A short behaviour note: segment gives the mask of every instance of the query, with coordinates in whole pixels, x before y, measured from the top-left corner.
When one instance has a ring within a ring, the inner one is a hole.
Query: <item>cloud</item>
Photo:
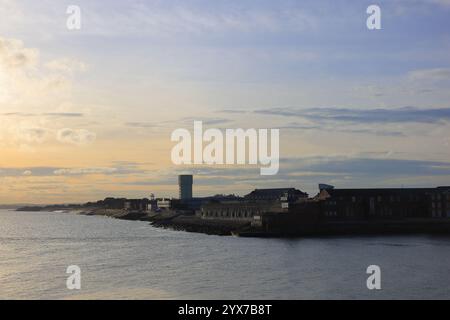
[[[278,129],[295,130],[305,131],[306,130],[317,130],[331,132],[351,133],[358,134],[369,134],[371,135],[382,136],[398,137],[406,135],[403,132],[390,130],[384,130],[374,129],[368,128],[356,129],[333,127],[329,127],[322,125],[306,125],[293,122],[285,126],[277,126]]]
[[[51,113],[44,113],[41,115],[46,116],[53,117],[70,118],[79,117],[83,117],[84,115],[83,113],[79,113],[59,112],[55,112]]]
[[[112,166],[100,167],[91,167],[59,168],[55,168],[52,172],[53,175],[65,176],[90,175],[99,175],[97,174],[106,175],[128,175],[135,174],[144,175],[147,171],[141,168],[142,163],[131,162],[127,161],[113,161]]]
[[[151,3],[131,1],[125,6],[118,3],[113,5],[107,12],[92,7],[86,19],[96,21],[88,32],[123,34],[144,33],[157,36],[161,36],[181,33],[195,35],[208,33],[241,32],[279,32],[285,30],[297,32],[312,28],[316,25],[316,20],[312,16],[297,8],[286,9],[282,7],[263,8],[244,3],[237,5],[224,5],[219,3],[213,6],[197,6],[187,3],[180,3],[168,6],[164,3],[153,2]],[[112,21],[120,21],[121,29],[117,28],[117,23],[111,24]],[[101,17],[94,12],[102,12]],[[108,17],[106,22],[104,16]]]
[[[408,73],[408,79],[412,81],[431,81],[433,82],[445,80],[450,80],[450,68],[435,68],[433,69],[425,69],[415,70]]]
[[[125,175],[136,174],[141,175],[147,173],[147,171],[140,168],[138,164],[123,162],[119,162],[116,166],[94,167],[53,167],[30,167],[26,168],[0,167],[0,177],[17,177],[17,178],[25,176],[45,177],[64,176],[100,175]]]
[[[8,113],[1,113],[0,116],[11,117],[53,117],[68,118],[83,117],[84,115],[83,113],[63,112],[59,112],[39,113],[41,114],[33,113],[14,112],[10,112]]]
[[[17,40],[13,39],[7,39],[0,37],[0,65],[8,69],[13,69],[27,67],[31,67],[37,64],[39,54],[37,49],[25,48],[22,41]]]
[[[282,159],[280,167],[284,167],[288,173],[299,171],[318,172],[328,171],[337,174],[341,174],[362,175],[378,177],[382,176],[415,175],[446,175],[450,174],[450,162],[400,159],[372,158],[364,158],[341,156],[333,156],[329,157],[319,157],[297,158]]]
[[[48,130],[44,128],[27,128],[23,129],[19,129],[17,133],[17,137],[21,140],[23,140],[30,143],[41,143],[45,141],[48,133]]]
[[[45,65],[49,70],[69,74],[71,75],[78,71],[83,72],[87,70],[87,68],[86,64],[82,62],[75,59],[67,58],[62,58],[60,59],[54,60],[47,63]]]
[[[245,110],[229,109],[222,109],[224,110],[220,110],[216,111],[219,113],[232,114],[244,114],[249,112]]]
[[[212,118],[199,116],[197,117],[186,117],[176,120],[171,120],[160,122],[128,122],[124,123],[125,126],[135,128],[158,129],[167,129],[168,127],[187,126],[191,127],[195,121],[202,121],[204,125],[212,126],[217,125],[221,125],[232,122],[235,120],[223,118]]]
[[[160,127],[160,125],[156,123],[146,122],[127,122],[126,121],[125,126],[135,128],[156,128]]]
[[[56,175],[81,175],[100,174],[110,174],[118,172],[118,169],[116,168],[102,167],[104,168],[98,167],[100,168],[70,168],[58,169],[54,171],[55,176]]]
[[[194,121],[203,121],[201,122],[205,125],[220,125],[228,123],[233,122],[233,120],[224,118],[214,118],[196,117],[186,117],[182,119],[181,118],[181,122],[186,124],[193,125]]]
[[[41,167],[21,168],[1,167],[0,170],[0,177],[15,177],[17,178],[22,177],[26,177],[32,175],[36,177],[39,177],[52,176],[54,171],[58,168],[50,167]]]
[[[67,143],[77,145],[84,145],[89,144],[95,141],[96,139],[96,134],[87,130],[83,129],[78,129],[78,130],[67,128],[66,128],[59,130],[57,133],[57,140],[63,143]]]
[[[272,115],[286,117],[296,117],[318,122],[337,122],[360,123],[364,124],[377,123],[438,123],[450,120],[450,108],[428,109],[421,109],[412,107],[408,107],[388,109],[360,109],[338,108],[310,108],[304,109],[285,107],[277,107],[275,108],[256,110],[255,113],[267,115]]]

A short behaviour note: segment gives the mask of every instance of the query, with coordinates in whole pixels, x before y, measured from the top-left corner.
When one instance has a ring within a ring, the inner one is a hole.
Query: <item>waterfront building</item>
[[[156,208],[159,209],[167,209],[165,210],[171,209],[172,205],[172,200],[163,198],[161,199],[157,199],[156,202]]]
[[[146,199],[129,199],[125,200],[124,207],[125,210],[130,211],[148,211],[149,209],[150,200],[145,198]]]
[[[327,188],[321,189],[315,199],[321,202],[321,214],[322,218],[330,220],[356,220],[379,219],[429,218],[441,218],[450,217],[450,200],[448,196],[450,191],[450,187],[440,187],[436,188],[397,188],[375,189],[341,189]]]
[[[99,201],[95,204],[106,209],[124,209],[126,200],[128,199],[122,198],[114,198],[109,197],[102,200]]]
[[[432,191],[430,196],[431,200],[430,202],[431,204],[430,210],[432,218],[450,218],[450,187],[439,187]]]
[[[199,212],[199,216],[204,219],[227,220],[235,220],[251,222],[255,216],[270,212],[284,212],[280,202],[264,201],[225,201],[223,202],[210,202],[202,206]]]
[[[291,205],[298,202],[307,201],[308,195],[301,191],[294,188],[281,188],[277,189],[256,189],[241,199],[237,198],[233,200],[221,199],[213,199],[202,205],[199,214],[203,219],[217,219],[221,220],[226,219],[228,220],[253,221],[255,216],[260,216],[269,213],[284,213],[288,212]]]

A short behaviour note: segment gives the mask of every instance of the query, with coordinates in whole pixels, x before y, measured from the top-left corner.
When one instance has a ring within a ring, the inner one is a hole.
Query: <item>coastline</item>
[[[100,216],[123,220],[136,221],[143,221],[147,222],[154,227],[179,231],[199,233],[222,236],[231,236],[236,231],[248,226],[248,223],[244,223],[231,221],[209,221],[203,220],[191,214],[187,214],[186,212],[169,210],[158,212],[129,211],[122,209],[86,208],[82,208],[63,206],[39,207],[27,207],[17,208],[16,211],[21,212],[37,212],[41,211],[60,212],[65,212],[89,216]]]
[[[129,211],[122,209],[84,208],[73,208],[69,207],[59,208],[38,207],[28,208],[16,208],[16,211],[36,212],[40,211],[65,212],[89,216],[100,216],[123,220],[148,222],[152,227],[181,231],[221,236],[260,237],[271,237],[275,238],[298,237],[335,236],[343,235],[347,236],[368,235],[413,234],[445,234],[450,235],[450,219],[442,220],[422,219],[365,221],[358,221],[315,223],[307,223],[303,224],[287,223],[281,227],[268,230],[252,227],[250,222],[240,221],[231,221],[215,219],[202,219],[194,215],[181,211],[168,210],[160,212]]]

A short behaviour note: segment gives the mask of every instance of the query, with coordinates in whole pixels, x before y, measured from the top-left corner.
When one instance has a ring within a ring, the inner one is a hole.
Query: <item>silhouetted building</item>
[[[201,209],[199,213],[200,217],[204,219],[229,220],[238,220],[251,222],[254,218],[256,216],[271,212],[284,212],[280,202],[264,201],[226,201],[224,202],[210,202],[201,206]]]
[[[436,218],[450,218],[450,187],[439,187],[431,192],[431,217]]]
[[[201,206],[200,216],[205,219],[221,219],[247,221],[253,221],[255,216],[258,217],[270,213],[284,213],[288,212],[291,205],[298,202],[305,202],[309,195],[294,188],[280,188],[278,189],[257,189],[250,193],[243,198],[237,198],[233,199],[234,196],[212,198],[206,203]]]
[[[157,209],[171,209],[172,205],[172,201],[173,200],[169,199],[161,198],[163,199],[158,199],[156,200],[157,204]]]
[[[97,202],[97,205],[103,208],[108,209],[124,209],[126,200],[125,198],[113,198],[109,197],[111,198],[106,198],[103,200]]]
[[[450,217],[450,187],[439,187],[437,188],[401,188],[379,189],[321,189],[315,199],[321,202],[321,212],[322,218],[329,220],[352,220],[385,219],[420,218],[439,218]]]
[[[124,209],[130,211],[148,211],[149,209],[150,200],[145,198],[146,199],[127,199],[124,204]]]
[[[249,194],[244,197],[245,200],[254,201],[258,201],[262,200],[267,201],[274,201],[282,199],[289,202],[294,202],[299,200],[308,198],[308,194],[294,188],[278,188],[276,189],[256,189]]]
[[[193,176],[191,175],[180,175],[179,178],[179,199],[183,201],[186,200],[191,200],[193,196],[192,188],[193,186]]]

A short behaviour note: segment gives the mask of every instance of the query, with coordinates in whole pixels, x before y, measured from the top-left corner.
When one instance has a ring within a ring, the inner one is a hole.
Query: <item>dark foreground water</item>
[[[450,298],[450,238],[424,236],[342,237],[288,240],[282,239],[258,239],[211,236],[157,229],[144,222],[133,222],[63,213],[22,213],[0,210],[0,299],[91,299],[95,298],[144,299],[332,299],[347,298],[351,299]],[[369,291],[366,286],[366,267],[375,264],[382,268],[382,291]],[[66,268],[70,265],[79,265],[82,273],[82,288],[78,291],[71,291],[66,288]]]

